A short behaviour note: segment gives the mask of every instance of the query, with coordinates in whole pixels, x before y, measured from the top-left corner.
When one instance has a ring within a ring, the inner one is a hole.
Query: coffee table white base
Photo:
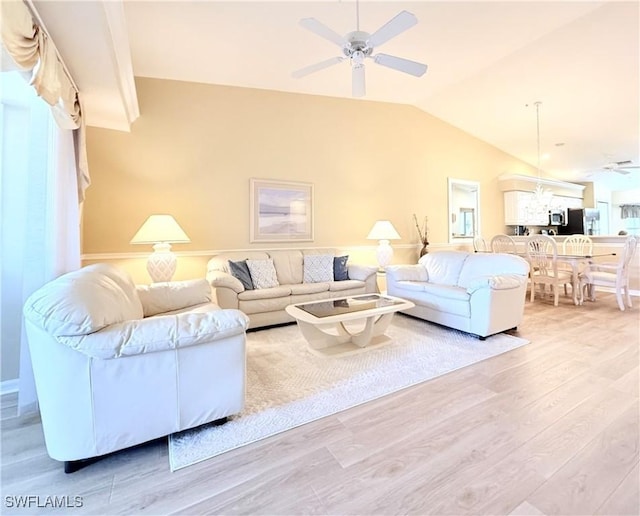
[[[317,318],[294,305],[287,306],[285,311],[295,318],[302,333],[309,345],[309,349],[313,354],[321,356],[343,356],[359,352],[365,349],[371,349],[385,344],[392,340],[383,334],[391,322],[395,312],[413,307],[413,302],[396,299],[403,302],[396,305],[359,311],[322,318]]]
[[[362,322],[347,325],[343,321],[325,325],[317,325],[298,320],[298,325],[309,346],[312,353],[321,356],[342,356],[359,352],[364,348],[371,349],[388,343],[391,339],[384,334],[393,317],[394,313],[390,313],[377,316],[367,317],[362,328]]]

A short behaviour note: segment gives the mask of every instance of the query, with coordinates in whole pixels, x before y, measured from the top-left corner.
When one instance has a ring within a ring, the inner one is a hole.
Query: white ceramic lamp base
[[[379,266],[383,268],[390,264],[393,257],[393,250],[389,243],[389,240],[379,240],[379,245],[376,251],[376,256]]]
[[[154,283],[161,282],[166,282],[170,281],[174,274],[176,269],[176,257],[171,251],[171,245],[167,243],[158,243],[153,246],[154,252],[149,257],[147,263],[147,270]]]

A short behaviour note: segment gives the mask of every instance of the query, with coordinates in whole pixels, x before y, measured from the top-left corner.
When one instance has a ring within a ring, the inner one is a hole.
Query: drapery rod
[[[28,8],[31,14],[32,18],[38,25],[40,30],[43,30],[51,42],[53,42],[56,54],[58,60],[62,66],[64,72],[77,94],[80,94],[79,89],[70,73],[66,64],[62,58],[54,41],[41,18],[37,10],[33,4],[32,0],[24,0],[25,4]]]

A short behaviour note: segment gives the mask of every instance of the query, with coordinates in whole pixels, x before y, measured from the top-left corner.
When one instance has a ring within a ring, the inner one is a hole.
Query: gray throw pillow
[[[250,273],[246,260],[238,261],[233,261],[229,260],[228,263],[231,274],[241,282],[246,290],[254,290],[254,287]]]
[[[347,263],[348,259],[348,255],[344,256],[335,257],[333,262],[334,274],[334,281],[342,281],[349,280]]]

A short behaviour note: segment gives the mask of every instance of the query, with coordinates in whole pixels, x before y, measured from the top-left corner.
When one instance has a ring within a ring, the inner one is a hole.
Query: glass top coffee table
[[[286,312],[296,319],[301,332],[309,344],[311,353],[324,356],[335,356],[349,354],[384,344],[390,340],[384,333],[390,323],[395,312],[412,308],[414,304],[409,301],[395,297],[377,294],[364,294],[354,296],[295,304],[286,307]]]

